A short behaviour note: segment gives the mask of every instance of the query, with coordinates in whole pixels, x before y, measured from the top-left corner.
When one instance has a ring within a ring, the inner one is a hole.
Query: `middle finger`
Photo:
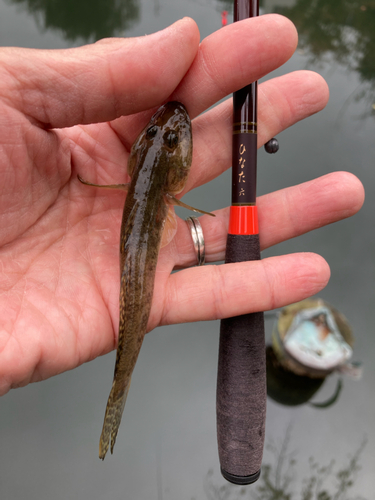
[[[168,99],[182,102],[186,107],[192,119],[229,94],[258,79],[282,65],[292,56],[297,44],[297,33],[295,27],[287,18],[273,14],[247,19],[227,26],[213,33],[204,39],[201,43],[196,57],[180,84]],[[120,118],[113,122],[113,126],[125,144],[129,145],[133,143],[139,132],[146,125],[154,109],[134,115]]]
[[[321,76],[311,71],[298,71],[267,81],[259,86],[258,95],[258,149],[271,138],[287,128],[324,108],[328,100],[329,94],[327,84]],[[193,122],[193,134],[194,152],[192,169],[189,178],[182,195],[192,189],[210,181],[230,167],[232,159],[232,98],[196,118]]]

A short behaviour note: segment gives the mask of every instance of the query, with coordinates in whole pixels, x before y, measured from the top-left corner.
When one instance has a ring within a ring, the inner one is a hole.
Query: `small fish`
[[[191,122],[185,107],[180,102],[169,102],[159,108],[133,144],[127,167],[131,180],[130,184],[111,185],[101,186],[87,182],[78,176],[81,182],[88,185],[113,189],[122,189],[128,192],[122,218],[120,242],[120,307],[119,336],[113,382],[106,409],[99,448],[99,458],[104,460],[110,444],[112,454],[116,439],[133,372],[146,331],[153,295],[156,266],[160,248],[170,242],[174,236],[177,228],[177,221],[172,205],[177,205],[202,213],[214,215],[191,207],[176,199],[175,195],[182,191],[186,183],[192,160],[192,139]]]

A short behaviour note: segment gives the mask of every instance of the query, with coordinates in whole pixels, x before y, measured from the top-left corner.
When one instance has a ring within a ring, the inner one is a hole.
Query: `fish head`
[[[171,194],[176,194],[182,191],[186,183],[190,169],[192,160],[192,130],[190,118],[185,107],[181,102],[173,101],[163,105],[157,110],[139,136],[132,148],[132,152],[128,164],[128,170],[130,177],[138,161],[138,157],[142,155],[142,151],[155,151],[156,158],[159,172],[157,173],[165,178],[165,191]]]
[[[190,169],[192,160],[192,131],[190,118],[184,105],[181,102],[171,101],[160,107],[153,117],[155,125],[159,128],[161,146],[165,159],[166,168],[165,169],[167,176],[165,189],[169,194],[176,194],[182,191],[186,183]]]

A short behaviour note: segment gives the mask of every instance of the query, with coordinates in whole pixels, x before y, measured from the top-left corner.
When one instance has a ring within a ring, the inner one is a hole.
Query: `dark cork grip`
[[[217,427],[219,456],[223,477],[236,484],[249,484],[259,478],[263,450],[265,427],[266,403],[266,373],[264,327],[263,312],[258,312],[221,320],[217,390]],[[228,234],[226,257],[226,263],[260,260],[259,235],[236,235]]]

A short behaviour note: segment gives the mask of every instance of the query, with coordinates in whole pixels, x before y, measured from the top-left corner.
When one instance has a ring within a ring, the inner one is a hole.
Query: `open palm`
[[[274,15],[245,21],[218,31],[199,44],[199,33],[193,20],[185,19],[157,34],[137,39],[115,39],[76,49],[57,51],[6,49],[0,50],[0,141],[0,395],[12,388],[45,378],[75,367],[113,349],[117,340],[119,281],[119,232],[125,193],[86,187],[77,181],[77,172],[89,181],[103,184],[127,182],[126,163],[132,143],[156,107],[167,100],[179,100],[185,104],[193,121],[194,158],[186,191],[206,183],[231,166],[231,101],[226,101],[203,115],[201,113],[221,98],[275,69],[290,57],[296,46],[296,33],[290,21]],[[329,279],[329,269],[323,259],[313,254],[284,256],[257,262],[189,269],[170,275],[172,269],[193,266],[195,258],[191,237],[185,223],[179,219],[177,237],[160,253],[149,329],[167,323],[213,319],[281,306],[317,293]],[[304,185],[268,195],[258,200],[262,248],[355,213],[362,205],[363,193],[359,180],[348,174],[338,173]],[[324,107],[328,94],[325,83],[319,76],[309,72],[298,72],[264,83],[259,92],[259,146],[278,132]],[[229,210],[221,209],[214,220],[204,215],[201,219],[206,241],[206,260],[215,261],[223,258]],[[293,207],[299,205],[299,219],[292,220]],[[270,206],[277,207],[277,219],[270,212]],[[246,279],[250,269],[252,280]]]

